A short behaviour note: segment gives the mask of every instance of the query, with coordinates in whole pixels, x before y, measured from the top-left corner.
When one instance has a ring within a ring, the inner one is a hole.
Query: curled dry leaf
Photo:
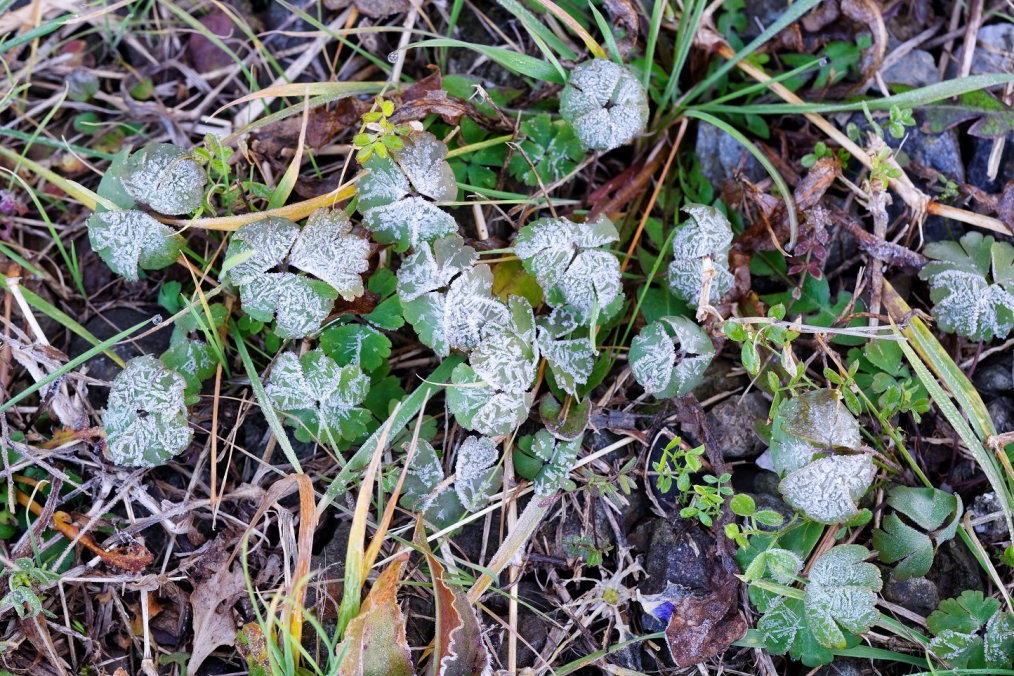
[[[236,624],[231,609],[233,603],[242,595],[246,594],[246,580],[241,566],[230,558],[220,547],[214,551],[223,551],[213,563],[218,568],[209,578],[196,584],[190,598],[193,615],[193,630],[195,638],[187,668],[187,676],[194,676],[207,657],[219,647],[235,645],[237,636]]]
[[[89,534],[80,535],[80,530],[74,522],[72,517],[65,512],[57,511],[52,518],[53,528],[72,541],[76,539],[84,546],[107,563],[131,573],[138,573],[153,562],[153,555],[140,543],[135,541],[123,546],[107,550],[97,544]]]

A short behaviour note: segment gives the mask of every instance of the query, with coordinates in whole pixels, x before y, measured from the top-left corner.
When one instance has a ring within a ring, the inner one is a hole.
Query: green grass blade
[[[27,43],[55,32],[75,15],[68,14],[59,17],[37,27],[31,29],[5,42],[0,42],[0,54],[1,54]]]
[[[677,32],[673,67],[666,85],[663,96],[663,101],[671,101],[677,90],[678,81],[693,43],[693,38],[697,31],[704,11],[708,3],[707,0],[692,1],[687,3],[681,17]]]
[[[36,138],[34,134],[30,134],[17,130],[0,127],[0,137],[7,137],[22,141],[32,141],[36,144],[59,149],[68,149],[79,155],[86,157],[92,157],[107,160],[112,160],[116,155],[91,149],[87,147],[56,140],[43,136]]]
[[[644,67],[642,75],[642,85],[646,91],[648,91],[652,70],[651,66],[654,62],[654,57],[665,8],[667,4],[666,2],[655,2],[652,11],[646,43]]]
[[[546,82],[560,85],[565,84],[565,77],[551,64],[527,55],[514,52],[503,48],[469,43],[458,40],[442,38],[426,40],[409,44],[403,49],[431,47],[447,47],[469,49],[479,53],[511,71]]]
[[[540,20],[517,0],[496,0],[500,5],[520,20],[522,24],[532,36],[538,35],[547,46],[551,48],[562,58],[568,60],[575,60],[579,56],[572,50],[544,23]],[[551,51],[547,58],[551,56]]]

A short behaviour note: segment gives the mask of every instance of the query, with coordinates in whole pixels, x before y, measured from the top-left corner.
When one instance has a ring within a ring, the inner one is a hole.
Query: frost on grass
[[[177,232],[143,212],[135,210],[96,212],[89,219],[89,240],[93,248],[112,270],[129,281],[138,281],[140,270],[162,269],[174,263],[185,245],[185,239]]]
[[[498,489],[501,483],[502,469],[497,466],[498,454],[494,442],[487,437],[468,436],[459,447],[455,469],[455,489],[464,509],[469,512],[477,511],[487,503],[490,495]]]
[[[778,486],[787,504],[801,511],[812,520],[829,525],[847,522],[859,514],[857,503],[871,486],[876,470],[870,455],[836,455],[819,459],[788,475]]]
[[[714,207],[698,204],[691,204],[682,209],[690,218],[678,227],[673,240],[674,258],[669,268],[668,277],[670,288],[673,294],[695,307],[699,304],[704,272],[704,256],[711,256],[714,271],[709,298],[711,304],[717,303],[732,286],[734,279],[728,268],[728,256],[733,234],[728,220],[723,213]]]
[[[522,261],[526,270],[534,277],[546,294],[547,302],[554,306],[569,304],[588,316],[596,306],[603,310],[620,295],[620,273],[619,262],[612,254],[597,248],[619,240],[614,224],[601,215],[597,220],[591,223],[575,223],[563,218],[548,218],[540,219],[522,228],[515,240],[514,247],[515,253]]]
[[[994,337],[1006,338],[1014,327],[1014,247],[1005,242],[997,242],[992,238],[973,231],[962,237],[959,242],[937,242],[928,244],[923,252],[931,260],[920,273],[921,278],[929,280],[931,291],[930,297],[934,304],[933,315],[943,330],[978,340],[991,341]]]
[[[326,282],[346,300],[351,300],[364,294],[364,290],[361,275],[369,269],[370,244],[366,239],[351,235],[352,225],[347,214],[343,210],[322,208],[313,212],[308,219],[306,225],[292,247],[290,261],[293,266]]]
[[[775,471],[781,476],[799,469],[809,463],[815,453],[836,448],[845,448],[859,452],[862,446],[858,422],[841,400],[837,392],[831,389],[821,389],[802,394],[796,398],[782,402],[775,413],[772,424],[772,438],[770,446]]]
[[[447,287],[455,276],[472,266],[478,259],[478,255],[472,247],[465,246],[463,238],[456,234],[436,240],[431,244],[422,242],[404,260],[398,272],[398,296],[404,302],[411,301],[428,292]]]
[[[686,316],[664,317],[641,330],[640,334],[632,341],[629,357],[631,368],[637,381],[649,393],[660,399],[684,395],[699,383],[714,355],[714,348],[705,331]]]
[[[534,487],[537,496],[550,496],[564,488],[581,446],[583,435],[568,441],[558,441],[547,429],[541,429],[536,433],[532,446],[532,453],[545,463],[542,469],[534,480]]]
[[[447,403],[459,424],[466,428],[488,436],[500,436],[508,434],[526,419],[532,404],[532,396],[527,392],[504,392],[496,391],[482,380],[468,364],[459,364],[452,373],[452,384],[447,389]]]
[[[365,422],[371,416],[366,410],[359,407],[369,392],[370,381],[358,365],[340,366],[318,348],[298,358],[294,352],[286,352],[279,357],[272,370],[266,392],[274,407],[281,411],[292,414],[307,426],[311,435],[327,441],[329,433],[334,439],[354,440],[366,432]]]
[[[116,376],[110,391],[107,406],[102,415],[103,424],[106,430],[106,443],[109,456],[115,464],[137,467],[155,467],[163,464],[186,449],[193,436],[187,422],[185,399],[186,382],[183,376],[168,368],[159,360],[150,355],[130,359],[125,370]]]
[[[120,165],[120,179],[125,190],[134,200],[161,214],[180,215],[189,213],[197,209],[202,201],[207,177],[203,168],[186,150],[172,144],[155,143],[135,152]]]
[[[629,142],[646,128],[649,113],[647,95],[634,73],[626,67],[605,59],[592,59],[574,67],[560,98],[560,115],[573,125],[576,134],[586,148],[607,151]]]
[[[857,545],[840,545],[834,547],[818,558],[811,569],[804,600],[807,621],[814,636],[820,644],[827,648],[840,650],[846,647],[846,638],[841,629],[854,634],[864,633],[880,619],[876,606],[877,594],[882,586],[880,571],[875,565],[863,561],[872,554],[864,547]]]

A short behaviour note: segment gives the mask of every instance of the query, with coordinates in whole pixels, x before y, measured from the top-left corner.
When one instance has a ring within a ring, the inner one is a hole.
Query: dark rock
[[[485,528],[485,519],[480,518],[465,525],[455,534],[451,536],[452,548],[462,555],[468,561],[472,563],[480,563],[480,558],[482,554],[482,541]],[[499,545],[499,534],[500,510],[495,510],[492,514],[491,528],[486,541],[485,562],[495,553]]]
[[[644,567],[648,576],[637,585],[642,595],[655,595],[667,590],[675,604],[680,598],[691,595],[702,597],[710,593],[708,562],[705,554],[714,544],[714,539],[695,525],[684,527],[680,533],[667,520],[659,518],[653,521],[651,539]],[[642,625],[646,632],[665,631],[666,625],[648,613],[642,613]]]
[[[534,667],[538,656],[532,652],[529,646],[540,652],[545,646],[548,635],[548,628],[545,620],[522,603],[519,603],[517,630],[519,637],[517,644],[517,666],[522,669]],[[508,661],[509,640],[506,630],[497,623],[501,637],[499,648],[497,652],[500,664],[506,665]]]
[[[972,156],[967,166],[966,179],[968,183],[988,193],[1000,193],[1007,179],[1014,178],[1014,134],[1009,134],[1006,139],[1002,153],[997,174],[991,181],[988,175],[988,163],[994,142],[992,138],[981,138],[969,137],[969,141],[973,144]]]
[[[884,72],[883,77],[885,83],[906,85],[912,87],[922,87],[940,82],[939,71],[933,57],[929,52],[921,50],[912,50]]]
[[[1014,54],[1014,25],[1007,23],[999,23],[981,27],[978,31],[976,45],[971,66],[971,74],[992,74],[1009,72]],[[948,77],[955,77],[957,70],[957,65],[961,62],[963,54],[963,44],[955,51],[955,58],[948,67]]]
[[[543,527],[548,530],[548,538],[551,548],[550,555],[566,559],[584,556],[587,552],[581,550],[588,548],[595,548],[604,552],[612,550],[616,543],[615,534],[604,510],[609,508],[602,505],[596,499],[594,506],[591,524],[586,524],[586,516],[573,509],[568,509],[562,524],[556,519]]]
[[[1005,396],[998,398],[987,404],[987,409],[998,432],[1002,433],[1014,430],[1014,399]]]
[[[754,490],[758,493],[776,497],[780,497],[780,493],[778,487],[780,480],[776,472],[766,470],[762,470],[754,477]]]
[[[931,569],[925,577],[936,585],[940,599],[954,598],[960,595],[962,591],[969,590],[985,591],[979,563],[963,542],[956,538],[944,542],[938,549]]]
[[[936,585],[924,577],[913,578],[903,581],[897,581],[891,573],[884,569],[884,585],[882,593],[885,599],[924,617],[938,608],[940,597]]]
[[[726,179],[732,178],[735,171],[740,168],[744,176],[752,182],[756,183],[766,175],[764,168],[740,142],[727,133],[711,125],[701,122],[698,127],[696,146],[696,154],[703,174],[714,189],[718,195]]]
[[[1012,373],[1012,356],[1008,353],[997,359],[982,363],[977,366],[972,377],[972,383],[981,394],[990,397],[996,397],[1014,391],[1014,373]]]
[[[698,400],[703,402],[716,395],[738,389],[747,385],[749,381],[745,374],[734,376],[729,375],[730,371],[736,368],[742,368],[739,364],[727,359],[719,357],[714,359],[708,367],[700,383],[694,388],[693,393]]]
[[[973,520],[993,515],[993,519],[973,526],[975,531],[983,542],[996,542],[1006,539],[1008,535],[1008,528],[1005,519],[1002,514],[1002,504],[995,492],[990,491],[976,496],[968,510]]]
[[[85,328],[101,341],[109,338],[122,331],[154,317],[157,313],[148,314],[129,308],[116,308],[104,313],[93,317],[85,324]],[[171,329],[165,328],[138,339],[125,341],[112,347],[112,351],[125,361],[143,354],[152,355],[158,357],[168,348]],[[122,369],[107,356],[101,353],[86,361],[84,365],[90,377],[110,383]],[[94,408],[98,409],[104,406],[108,397],[108,389],[93,384],[89,389],[89,400]],[[73,358],[86,352],[94,346],[76,335],[71,342],[68,356]],[[143,333],[148,329],[143,329],[138,333]]]
[[[766,419],[770,404],[760,392],[753,390],[742,397],[734,396],[719,403],[707,413],[707,420],[716,436],[725,459],[735,459],[752,456],[762,451],[767,444],[754,432],[754,424],[759,419]]]

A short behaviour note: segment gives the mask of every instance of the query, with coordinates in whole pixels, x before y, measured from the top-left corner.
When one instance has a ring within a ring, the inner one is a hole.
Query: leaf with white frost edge
[[[451,215],[420,197],[413,196],[389,204],[368,209],[363,214],[362,225],[372,232],[376,241],[383,244],[395,244],[397,251],[401,252],[424,241],[429,241],[456,233],[457,224]]]
[[[558,386],[571,395],[576,396],[578,387],[586,383],[594,367],[594,353],[588,339],[553,340],[549,331],[540,328],[538,343],[542,357],[544,357],[555,379]]]
[[[991,341],[995,337],[1005,339],[1014,327],[1014,296],[1000,285],[989,284],[982,277],[956,270],[948,270],[938,274],[931,279],[931,300],[934,304],[932,313],[942,330],[969,337],[973,340]]]
[[[453,171],[445,159],[448,151],[446,145],[429,132],[419,132],[405,138],[403,148],[392,150],[391,154],[411,184],[419,193],[438,202],[450,202],[456,199],[458,190]]]
[[[367,171],[357,184],[356,193],[358,208],[361,213],[374,208],[396,202],[408,194],[410,187],[404,174],[391,157],[383,158],[374,153],[363,166]]]
[[[834,448],[847,448],[858,452],[862,446],[858,422],[844,404],[837,391],[830,389],[821,389],[802,394],[794,399],[783,401],[773,415],[770,449],[774,470],[781,476],[796,471],[810,462],[814,454]]]
[[[169,215],[181,215],[190,213],[200,207],[204,193],[203,189],[207,182],[207,176],[202,166],[184,149],[168,143],[155,143],[135,152],[120,165],[119,173],[123,187],[133,199],[159,213]]]
[[[498,455],[494,442],[487,437],[468,436],[463,442],[457,452],[455,487],[458,497],[466,511],[475,512],[487,503],[490,495],[499,489],[503,470],[497,465]]]
[[[135,210],[96,212],[88,220],[89,240],[93,248],[114,272],[131,282],[139,280],[139,269],[149,270],[167,268],[177,260],[186,242],[179,233],[143,212]]]
[[[305,337],[318,330],[331,311],[337,294],[329,284],[290,273],[265,273],[250,282],[239,287],[243,310],[256,321],[268,322],[276,318],[275,334],[282,339]]]
[[[560,112],[562,117],[573,125],[576,134],[585,147],[605,151],[618,147],[628,142],[645,129],[648,119],[648,102],[646,92],[632,71],[626,67],[605,59],[594,59],[574,66],[560,98]]]
[[[505,327],[509,325],[511,318],[509,309],[505,304],[492,296],[493,273],[487,265],[478,265],[460,274],[451,284],[446,295],[445,326],[447,341],[451,348],[463,351],[471,351],[481,343],[485,331],[492,327]]]
[[[261,278],[263,273],[282,264],[300,233],[299,225],[288,219],[275,217],[269,217],[243,226],[236,230],[231,237],[225,260],[235,259],[241,255],[250,256],[228,269],[223,276],[223,280],[235,286],[251,283]]]
[[[559,441],[547,430],[543,428],[537,432],[533,441],[532,452],[535,456],[543,460],[545,464],[534,480],[534,487],[537,496],[548,496],[553,495],[564,487],[575,462],[583,439],[583,435],[569,441]]]
[[[198,400],[202,381],[207,379],[214,375],[217,363],[214,352],[204,341],[184,339],[171,346],[166,352],[161,355],[160,360],[169,368],[183,376],[187,383],[186,392],[188,404],[194,404]]]
[[[185,398],[186,381],[183,376],[169,369],[158,359],[148,355],[131,359],[124,370],[114,380],[102,418],[106,433],[106,445],[110,460],[119,465],[150,468],[162,465],[186,449],[194,435],[188,425]]]
[[[494,325],[486,327],[484,331],[486,338],[477,344],[472,351],[469,362],[475,373],[494,389],[518,393],[528,391],[535,379],[539,357],[538,347],[534,340],[534,318],[530,304],[524,298],[513,296],[509,298],[511,321],[507,326]]]
[[[369,416],[368,412],[359,407],[369,392],[370,381],[358,365],[339,366],[318,348],[299,358],[294,352],[283,353],[277,360],[272,369],[266,392],[274,407],[281,411],[291,413],[306,412],[309,416],[303,421],[311,424],[311,433],[316,433],[312,426],[328,428],[338,438],[349,440],[356,439],[366,432],[364,422]]]
[[[732,288],[734,278],[728,267],[728,255],[733,236],[729,221],[722,212],[713,207],[692,203],[682,210],[691,217],[678,227],[673,240],[674,258],[669,268],[668,277],[670,289],[674,295],[695,307],[699,304],[704,272],[703,256],[711,256],[714,273],[709,300],[713,304],[719,302],[722,296]]]
[[[632,342],[629,357],[631,368],[637,381],[649,393],[660,399],[684,395],[699,383],[714,355],[714,348],[705,331],[687,317],[664,317],[644,328]],[[679,343],[681,356],[677,355],[675,343]]]
[[[420,438],[402,488],[401,506],[413,512],[422,512],[425,520],[441,528],[449,526],[459,520],[465,511],[455,489],[450,485],[435,493],[434,492],[445,479],[442,465],[433,446],[425,440]],[[404,445],[406,451],[410,442]]]
[[[348,301],[363,295],[364,289],[361,276],[369,267],[370,243],[365,239],[351,234],[352,225],[346,213],[339,209],[320,208],[313,212],[292,247],[289,261],[293,266],[326,282]]]
[[[779,489],[787,504],[801,511],[809,518],[820,523],[831,525],[847,522],[858,514],[857,502],[866,492],[872,483],[876,470],[870,455],[837,455],[817,460],[790,474],[780,482]]]
[[[452,373],[452,385],[448,387],[446,396],[448,406],[460,425],[465,428],[487,436],[502,436],[508,434],[526,419],[532,404],[532,396],[528,393],[498,392],[483,382],[467,364],[459,364]]]
[[[875,565],[863,561],[871,555],[867,548],[857,545],[840,545],[832,548],[817,559],[811,569],[804,600],[808,625],[819,643],[830,649],[844,649],[847,644],[842,628],[854,634],[864,633],[880,619],[876,606],[877,594],[882,586],[880,571]]]
[[[464,240],[457,233],[430,243],[420,243],[403,261],[397,273],[397,284],[398,294],[403,302],[411,301],[428,292],[447,287],[456,275],[469,268],[478,260],[478,255],[473,248],[464,245]]]

